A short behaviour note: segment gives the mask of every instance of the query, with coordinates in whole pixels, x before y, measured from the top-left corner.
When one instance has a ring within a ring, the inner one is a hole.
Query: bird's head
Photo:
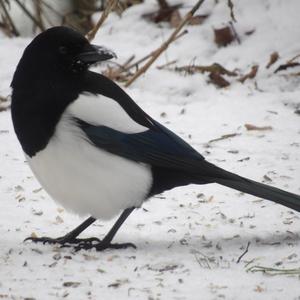
[[[53,80],[55,78],[59,80],[66,77],[79,77],[86,72],[91,65],[110,59],[117,56],[113,52],[103,47],[90,44],[88,40],[81,34],[67,27],[59,26],[48,29],[37,36],[33,40],[26,48],[18,65],[11,86],[14,87],[26,84],[30,81],[45,80]]]

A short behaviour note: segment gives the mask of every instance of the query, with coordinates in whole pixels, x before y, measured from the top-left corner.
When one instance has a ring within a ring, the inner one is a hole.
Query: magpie
[[[89,70],[90,66],[115,57],[111,50],[90,44],[83,35],[67,27],[59,26],[49,29],[39,34],[26,48],[18,64],[11,83],[12,91],[11,113],[15,131],[31,170],[48,194],[67,208],[80,215],[89,216],[83,223],[66,235],[58,238],[42,237],[29,237],[32,242],[57,243],[64,245],[73,245],[78,249],[95,249],[100,251],[108,248],[115,249],[135,247],[132,243],[117,244],[112,242],[115,235],[128,216],[145,201],[155,195],[179,186],[191,184],[202,184],[217,183],[236,190],[279,203],[300,212],[300,196],[245,178],[220,168],[210,163],[186,142],[147,114],[114,82],[102,75]],[[79,239],[78,235],[98,219],[109,219],[120,213],[119,218],[105,237],[101,240],[97,238]]]

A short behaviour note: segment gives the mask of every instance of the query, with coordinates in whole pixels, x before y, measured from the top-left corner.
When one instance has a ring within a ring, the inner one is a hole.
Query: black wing
[[[185,171],[199,173],[199,162],[205,159],[195,150],[185,142],[160,124],[153,120],[153,124],[157,126],[157,130],[150,129],[140,133],[128,134],[103,126],[95,126],[87,123],[81,120],[77,120],[79,125],[93,144],[98,147],[113,154],[138,162],[148,164],[155,167],[160,167],[170,169],[183,170]]]
[[[93,144],[100,148],[112,153],[138,162],[150,164],[154,166],[173,169],[190,170],[197,169],[197,162],[204,161],[204,157],[179,137],[145,113],[121,88],[112,81],[104,76],[93,72],[88,72],[83,85],[86,91],[96,94],[101,94],[114,100],[111,101],[117,101],[120,105],[133,120],[139,124],[149,129],[145,132],[133,134],[128,134],[103,126],[95,126],[87,123],[83,120],[78,120],[81,127]]]

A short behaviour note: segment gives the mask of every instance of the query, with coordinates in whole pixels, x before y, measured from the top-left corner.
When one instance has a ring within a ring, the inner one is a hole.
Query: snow
[[[300,269],[299,238],[300,214],[280,205],[216,185],[197,186],[193,185],[172,190],[150,200],[131,215],[115,238],[115,242],[134,242],[138,249],[76,252],[71,248],[61,248],[51,245],[36,245],[22,240],[33,233],[54,237],[62,235],[77,226],[83,219],[69,213],[52,201],[33,176],[26,162],[12,128],[9,111],[0,112],[0,197],[1,201],[0,220],[0,298],[7,299],[199,299],[300,299],[299,275],[270,275],[246,270],[255,266],[289,269]],[[288,75],[298,70],[294,68],[274,75],[274,70],[280,65],[300,53],[299,0],[239,0],[234,2],[237,22],[234,26],[241,39],[241,45],[235,42],[224,48],[218,48],[213,42],[213,28],[218,28],[231,21],[226,1],[206,1],[198,12],[212,14],[202,25],[188,27],[189,33],[175,42],[156,62],[156,66],[176,59],[178,66],[189,64],[208,65],[216,61],[229,70],[237,69],[245,75],[255,63],[259,65],[257,77],[242,84],[232,78],[226,78],[232,83],[227,89],[220,89],[209,83],[206,74],[185,75],[152,67],[126,90],[144,110],[188,141],[211,162],[244,176],[260,181],[271,179],[270,184],[300,195],[300,128],[299,115],[295,113],[300,97],[299,87],[300,77]],[[110,15],[93,42],[116,50],[120,64],[134,53],[139,59],[157,47],[173,32],[168,23],[156,25],[139,18],[142,13],[150,12],[156,8],[156,2],[152,0],[128,9],[121,18],[114,14]],[[16,65],[30,38],[7,39],[1,34],[0,58],[0,96],[7,96],[10,92],[9,85]],[[81,235],[103,237],[113,223],[99,220]],[[246,131],[245,123],[261,126],[273,126],[270,131]],[[278,51],[280,58],[269,70],[265,68],[273,51]],[[208,141],[230,133],[238,133],[235,137],[210,143]],[[196,1],[185,1],[181,13],[187,12]],[[250,241],[248,252],[236,263],[245,250]],[[245,32],[254,29],[254,33],[248,37]]]

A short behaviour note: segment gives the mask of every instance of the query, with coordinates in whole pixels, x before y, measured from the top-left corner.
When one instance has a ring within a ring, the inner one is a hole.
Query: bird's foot
[[[119,243],[113,244],[109,242],[107,242],[103,240],[97,243],[81,243],[74,247],[76,251],[82,250],[86,250],[93,249],[93,248],[97,251],[102,251],[106,249],[123,249],[132,248],[136,249],[137,247],[132,243]]]
[[[88,246],[89,245],[93,245],[94,242],[98,243],[101,242],[99,239],[94,237],[90,238],[82,239],[76,238],[66,235],[65,236],[57,238],[43,237],[29,237],[24,240],[24,242],[27,241],[31,241],[35,243],[52,244],[58,244],[62,246],[60,247],[67,247],[71,245],[77,244],[80,245],[84,245]]]

